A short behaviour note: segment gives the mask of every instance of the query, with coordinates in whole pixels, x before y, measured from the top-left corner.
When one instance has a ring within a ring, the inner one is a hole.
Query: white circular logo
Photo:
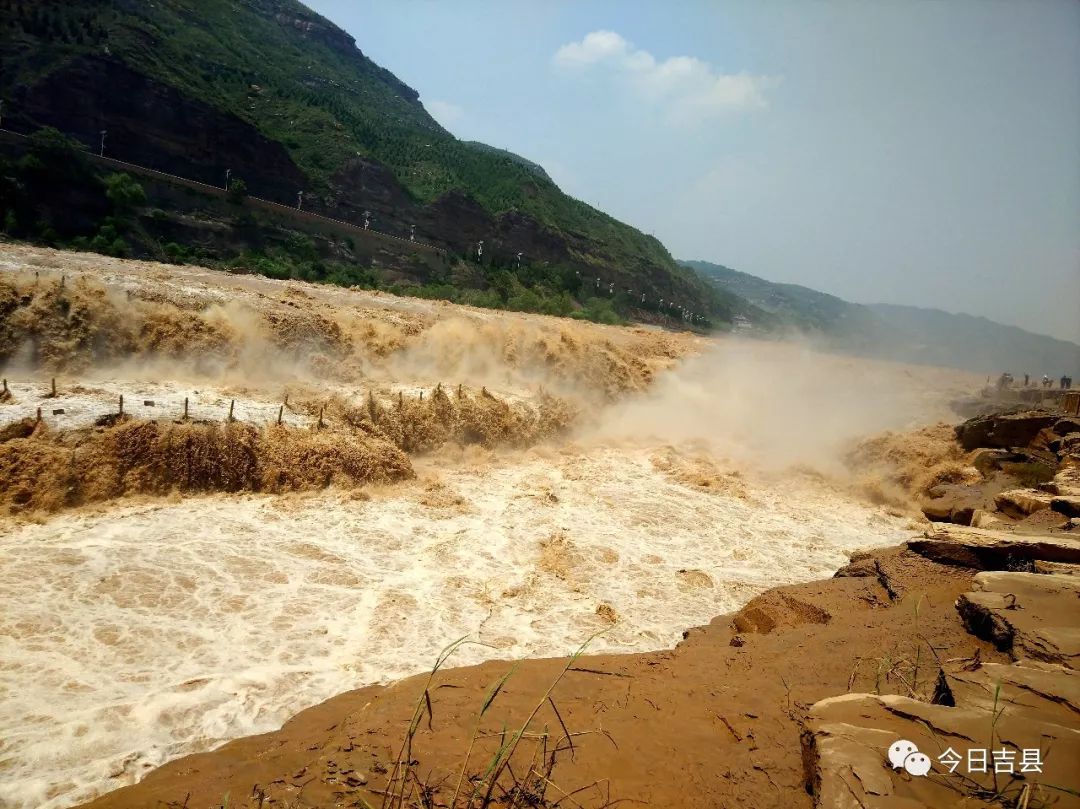
[[[888,760],[894,769],[903,769],[912,776],[921,777],[927,775],[931,769],[932,765],[930,758],[918,750],[915,744],[907,740],[897,740],[888,748]]]
[[[910,755],[918,752],[916,745],[908,740],[898,740],[889,747],[888,754],[888,758],[894,769],[899,769],[903,767],[905,759]]]
[[[931,759],[926,755],[918,751],[907,756],[904,761],[904,767],[907,772],[913,776],[921,777],[927,775],[931,768]]]

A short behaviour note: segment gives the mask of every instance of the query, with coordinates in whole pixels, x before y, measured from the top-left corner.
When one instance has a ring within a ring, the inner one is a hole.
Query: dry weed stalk
[[[575,738],[597,733],[608,736],[603,730],[573,732],[569,730],[552,695],[555,689],[595,637],[594,634],[573,653],[518,728],[512,731],[505,727],[498,733],[481,733],[481,725],[517,668],[517,663],[489,687],[477,713],[449,803],[436,802],[442,782],[433,784],[418,773],[419,762],[413,758],[414,739],[426,717],[430,730],[433,717],[431,693],[434,677],[456,650],[469,641],[462,637],[440,652],[419,697],[383,794],[381,809],[446,806],[450,809],[486,809],[497,805],[509,807],[555,807],[564,803],[584,809],[575,795],[596,788],[603,808],[612,805],[609,790],[604,791],[601,780],[573,790],[562,789],[552,778],[561,754],[576,752]],[[497,737],[499,745],[480,773],[468,774],[478,740]],[[532,730],[538,714],[545,705],[549,705],[557,721],[560,733],[554,734],[545,724],[539,732]],[[521,762],[525,752],[526,769],[515,772],[514,761]],[[472,784],[466,796],[463,788],[466,782]]]

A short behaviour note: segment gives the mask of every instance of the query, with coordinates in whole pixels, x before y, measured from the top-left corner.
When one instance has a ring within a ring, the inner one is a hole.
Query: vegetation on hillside
[[[92,0],[10,0],[0,25],[6,44],[0,92],[7,97],[13,85],[33,83],[77,55],[106,54],[194,98],[240,116],[267,137],[283,144],[315,186],[324,185],[338,167],[358,153],[385,163],[414,198],[426,203],[455,188],[469,194],[493,215],[516,208],[562,234],[583,236],[589,246],[585,261],[617,266],[629,275],[661,271],[678,278],[682,286],[704,296],[703,309],[714,303],[692,274],[682,273],[662,245],[656,240],[565,194],[541,171],[515,155],[458,141],[429,117],[413,91],[361,53],[346,34],[295,0],[156,0],[152,3],[124,0],[106,4]],[[723,305],[713,311],[724,316]]]
[[[476,141],[464,141],[465,144],[475,149],[506,158],[514,162],[521,164],[533,173],[547,180],[551,180],[550,176],[542,166],[508,150],[495,147]]]
[[[631,307],[624,295],[596,296],[583,286],[581,276],[570,267],[545,264],[510,267],[495,261],[480,262],[452,255],[445,268],[419,285],[390,280],[375,268],[344,259],[325,258],[312,236],[295,231],[280,243],[220,255],[174,242],[161,243],[148,234],[143,217],[152,223],[166,216],[160,209],[145,210],[149,197],[140,182],[128,174],[101,171],[89,160],[81,144],[48,127],[32,135],[21,158],[13,161],[0,159],[0,222],[4,236],[117,257],[131,256],[134,244],[154,259],[179,264],[196,263],[236,273],[254,273],[277,279],[292,279],[370,289],[484,307],[565,316],[612,324],[621,323]],[[97,211],[97,217],[77,219],[66,216],[65,197],[73,186],[92,197],[87,209]],[[238,220],[255,218],[243,205],[242,181],[234,179],[227,202],[236,207]]]
[[[123,236],[134,226],[134,208],[146,201],[142,186],[126,174],[100,174],[87,160],[81,145],[53,129],[46,128],[32,135],[24,154],[16,160],[0,159],[0,219],[4,236],[27,239],[55,246],[67,245],[115,256],[130,255],[130,246]],[[69,216],[67,202],[74,192],[83,197],[82,216]]]

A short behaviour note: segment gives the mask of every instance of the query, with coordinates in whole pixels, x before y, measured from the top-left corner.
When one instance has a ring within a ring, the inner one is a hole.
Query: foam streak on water
[[[11,526],[0,542],[0,799],[0,806],[55,809],[138,779],[149,767],[237,736],[276,728],[291,714],[344,690],[425,670],[447,642],[469,633],[491,646],[467,646],[455,660],[459,665],[487,658],[565,654],[605,624],[596,607],[607,603],[620,621],[593,645],[593,650],[651,650],[676,643],[683,628],[706,622],[772,585],[830,575],[851,548],[898,542],[905,533],[901,522],[858,504],[812,479],[748,484],[742,493],[716,493],[689,486],[660,471],[649,452],[608,449],[590,452],[536,453],[512,463],[498,461],[422,474],[421,480],[366,501],[335,492],[284,498],[219,496],[64,515],[41,525]],[[701,570],[713,584],[681,573]]]

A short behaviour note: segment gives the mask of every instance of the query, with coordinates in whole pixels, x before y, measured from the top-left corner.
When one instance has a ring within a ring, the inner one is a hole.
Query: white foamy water
[[[56,398],[50,397],[50,383],[16,377],[7,380],[16,402],[0,408],[0,426],[26,418],[36,418],[38,409],[45,424],[56,431],[90,426],[100,417],[118,412],[120,396],[124,397],[124,414],[147,419],[181,419],[187,399],[189,419],[198,420],[226,421],[232,404],[234,419],[261,424],[277,421],[280,401],[231,395],[219,387],[204,384],[194,385],[101,377],[79,385],[59,384]],[[312,417],[283,409],[282,421],[293,426],[309,426],[315,421]]]
[[[157,382],[100,372],[83,376],[83,384],[58,384],[56,398],[52,397],[50,383],[18,376],[7,379],[15,401],[0,408],[0,427],[27,418],[36,419],[39,412],[46,427],[59,431],[89,427],[99,418],[118,412],[120,397],[124,396],[124,413],[135,418],[170,421],[182,419],[186,400],[189,419],[225,422],[231,413],[236,421],[262,425],[275,423],[280,415],[282,423],[295,427],[312,427],[318,420],[318,414],[299,412],[292,407],[282,407],[282,398],[271,398],[265,390],[244,390],[240,393],[227,387],[203,383],[186,384],[171,381]],[[413,399],[431,390],[422,387],[389,383],[355,388],[343,394],[337,388],[324,387],[323,392],[333,392],[339,400],[358,407],[364,404],[369,393],[391,407],[399,393]],[[521,398],[500,391],[500,395],[506,402]],[[333,416],[327,416],[325,421],[333,423]]]
[[[614,609],[620,620],[591,646],[592,650],[641,651],[671,646],[687,628],[736,608],[767,586],[830,575],[853,548],[899,542],[906,534],[903,522],[857,503],[810,477],[748,484],[743,497],[686,487],[658,470],[645,450],[539,452],[422,473],[420,481],[360,500],[335,492],[285,498],[217,496],[60,515],[41,525],[8,526],[0,544],[0,806],[57,809],[136,780],[155,764],[247,734],[275,729],[292,714],[344,690],[409,675],[427,668],[444,645],[468,633],[488,646],[466,646],[453,662],[463,665],[489,658],[565,654],[606,624],[596,611],[602,603]],[[683,572],[703,571],[713,586]]]

